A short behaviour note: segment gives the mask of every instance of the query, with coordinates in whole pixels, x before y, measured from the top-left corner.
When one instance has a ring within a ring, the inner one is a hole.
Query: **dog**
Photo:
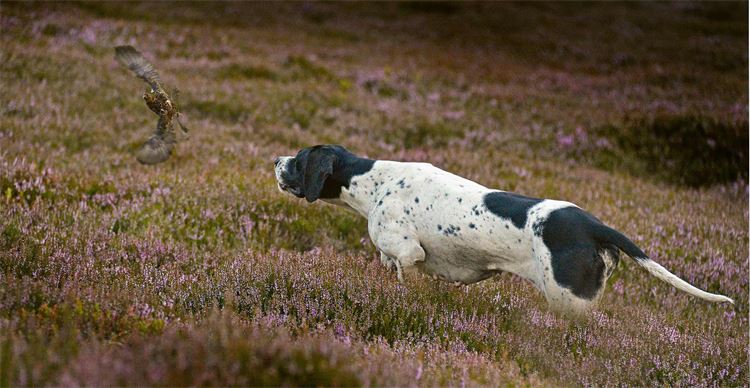
[[[602,295],[606,282],[619,262],[619,251],[624,252],[654,276],[687,293],[712,302],[734,302],[728,297],[703,291],[686,282],[652,260],[628,238],[570,202],[533,198],[489,188],[426,163],[374,160],[358,157],[339,145],[318,145],[303,149],[295,156],[277,157],[274,162],[278,189],[311,202],[320,200],[352,209],[367,219],[370,238],[380,253],[380,262],[397,272],[398,280],[403,281],[403,271],[415,270],[458,285],[476,283],[501,272],[510,272],[530,281],[542,292],[552,310],[579,315],[594,308]]]

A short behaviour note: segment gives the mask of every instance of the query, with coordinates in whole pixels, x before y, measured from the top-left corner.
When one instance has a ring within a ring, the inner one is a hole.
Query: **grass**
[[[748,179],[748,155],[745,145],[749,143],[747,122],[724,122],[712,117],[684,115],[657,115],[651,118],[626,118],[623,126],[607,125],[593,129],[591,135],[580,129],[571,136],[562,136],[558,139],[562,146],[574,157],[588,158],[595,166],[612,171],[624,170],[638,176],[649,177],[673,184],[697,187]]]
[[[659,385],[746,386],[748,346],[747,5],[743,3],[630,3],[626,4],[508,3],[289,4],[49,3],[1,3],[0,18],[0,385],[533,385]],[[372,158],[424,161],[492,187],[572,201],[629,236],[658,262],[697,286],[736,298],[736,306],[705,304],[658,281],[626,259],[614,275],[598,310],[580,321],[569,321],[549,312],[541,295],[524,281],[507,274],[470,287],[458,288],[415,275],[401,284],[379,262],[363,219],[341,208],[306,202],[278,192],[272,170],[272,159],[316,143],[338,143]],[[153,129],[155,120],[140,98],[145,86],[115,63],[111,46],[132,43],[154,63],[168,87],[179,87],[191,135],[162,166],[144,167],[136,162],[131,152]]]

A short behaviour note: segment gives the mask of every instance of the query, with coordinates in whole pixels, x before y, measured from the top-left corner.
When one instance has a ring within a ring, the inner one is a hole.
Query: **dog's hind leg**
[[[551,251],[539,241],[534,248],[534,253],[542,268],[542,278],[539,287],[544,294],[550,308],[567,315],[582,315],[593,309],[597,304],[602,295],[607,280],[616,266],[619,259],[617,250],[606,247],[598,247],[594,244],[578,243],[570,243]]]
[[[551,308],[567,314],[582,315],[594,309],[598,304],[605,290],[606,283],[619,262],[619,251],[615,249],[601,248],[592,253],[588,251],[577,259],[573,267],[583,275],[572,286],[568,285],[563,288],[560,283],[548,284],[548,288],[554,288],[560,297],[555,304],[547,298]]]
[[[403,270],[399,260],[395,258],[391,257],[384,252],[380,250],[380,258],[381,264],[385,267],[390,270],[396,271],[399,282],[403,282]]]

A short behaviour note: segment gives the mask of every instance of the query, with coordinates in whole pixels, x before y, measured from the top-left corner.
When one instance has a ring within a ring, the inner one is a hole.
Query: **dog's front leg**
[[[371,239],[381,254],[381,263],[390,269],[396,269],[398,280],[403,283],[403,275],[404,269],[413,266],[417,263],[425,260],[425,252],[413,234],[403,230],[385,230],[381,229],[378,233],[371,233]]]
[[[403,283],[403,272],[400,264],[398,260],[390,257],[382,251],[380,251],[381,256],[380,261],[381,259],[381,264],[390,270],[394,270],[396,271],[399,282]]]
[[[387,254],[380,250],[380,258],[381,264],[385,267],[390,270],[395,270],[397,273],[398,280],[403,283],[403,277],[401,268],[397,260],[388,256]]]
[[[392,259],[387,256],[384,252],[380,251],[380,258],[381,264],[385,267],[389,269],[393,269],[391,268],[392,264]]]

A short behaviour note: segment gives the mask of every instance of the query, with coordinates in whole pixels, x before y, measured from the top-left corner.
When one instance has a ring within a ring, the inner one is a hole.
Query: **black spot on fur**
[[[519,229],[523,228],[526,222],[529,209],[543,200],[527,197],[512,193],[502,192],[492,192],[484,195],[484,203],[488,210],[499,217],[509,219]]]
[[[532,226],[532,228],[534,235],[539,236],[541,236],[542,232],[542,229],[544,221],[536,221]]]
[[[544,223],[539,227],[544,242],[551,254],[552,271],[556,282],[562,286],[571,290],[574,295],[587,299],[593,299],[602,286],[605,264],[600,255],[605,251],[613,251],[613,257],[618,257],[617,248],[607,242],[597,241],[592,232],[603,225],[595,217],[576,207],[568,207],[552,211]]]
[[[437,225],[438,232],[439,231],[443,230],[442,229],[442,225]]]
[[[475,224],[471,223],[470,222],[468,226],[472,229],[476,228],[475,227]]]
[[[415,197],[414,201],[416,202],[414,203],[419,203],[419,198],[417,197]]]
[[[451,235],[455,236],[459,233],[456,232],[460,231],[460,227],[455,226],[451,224],[450,223],[448,227],[444,229],[443,234],[446,235]]]

